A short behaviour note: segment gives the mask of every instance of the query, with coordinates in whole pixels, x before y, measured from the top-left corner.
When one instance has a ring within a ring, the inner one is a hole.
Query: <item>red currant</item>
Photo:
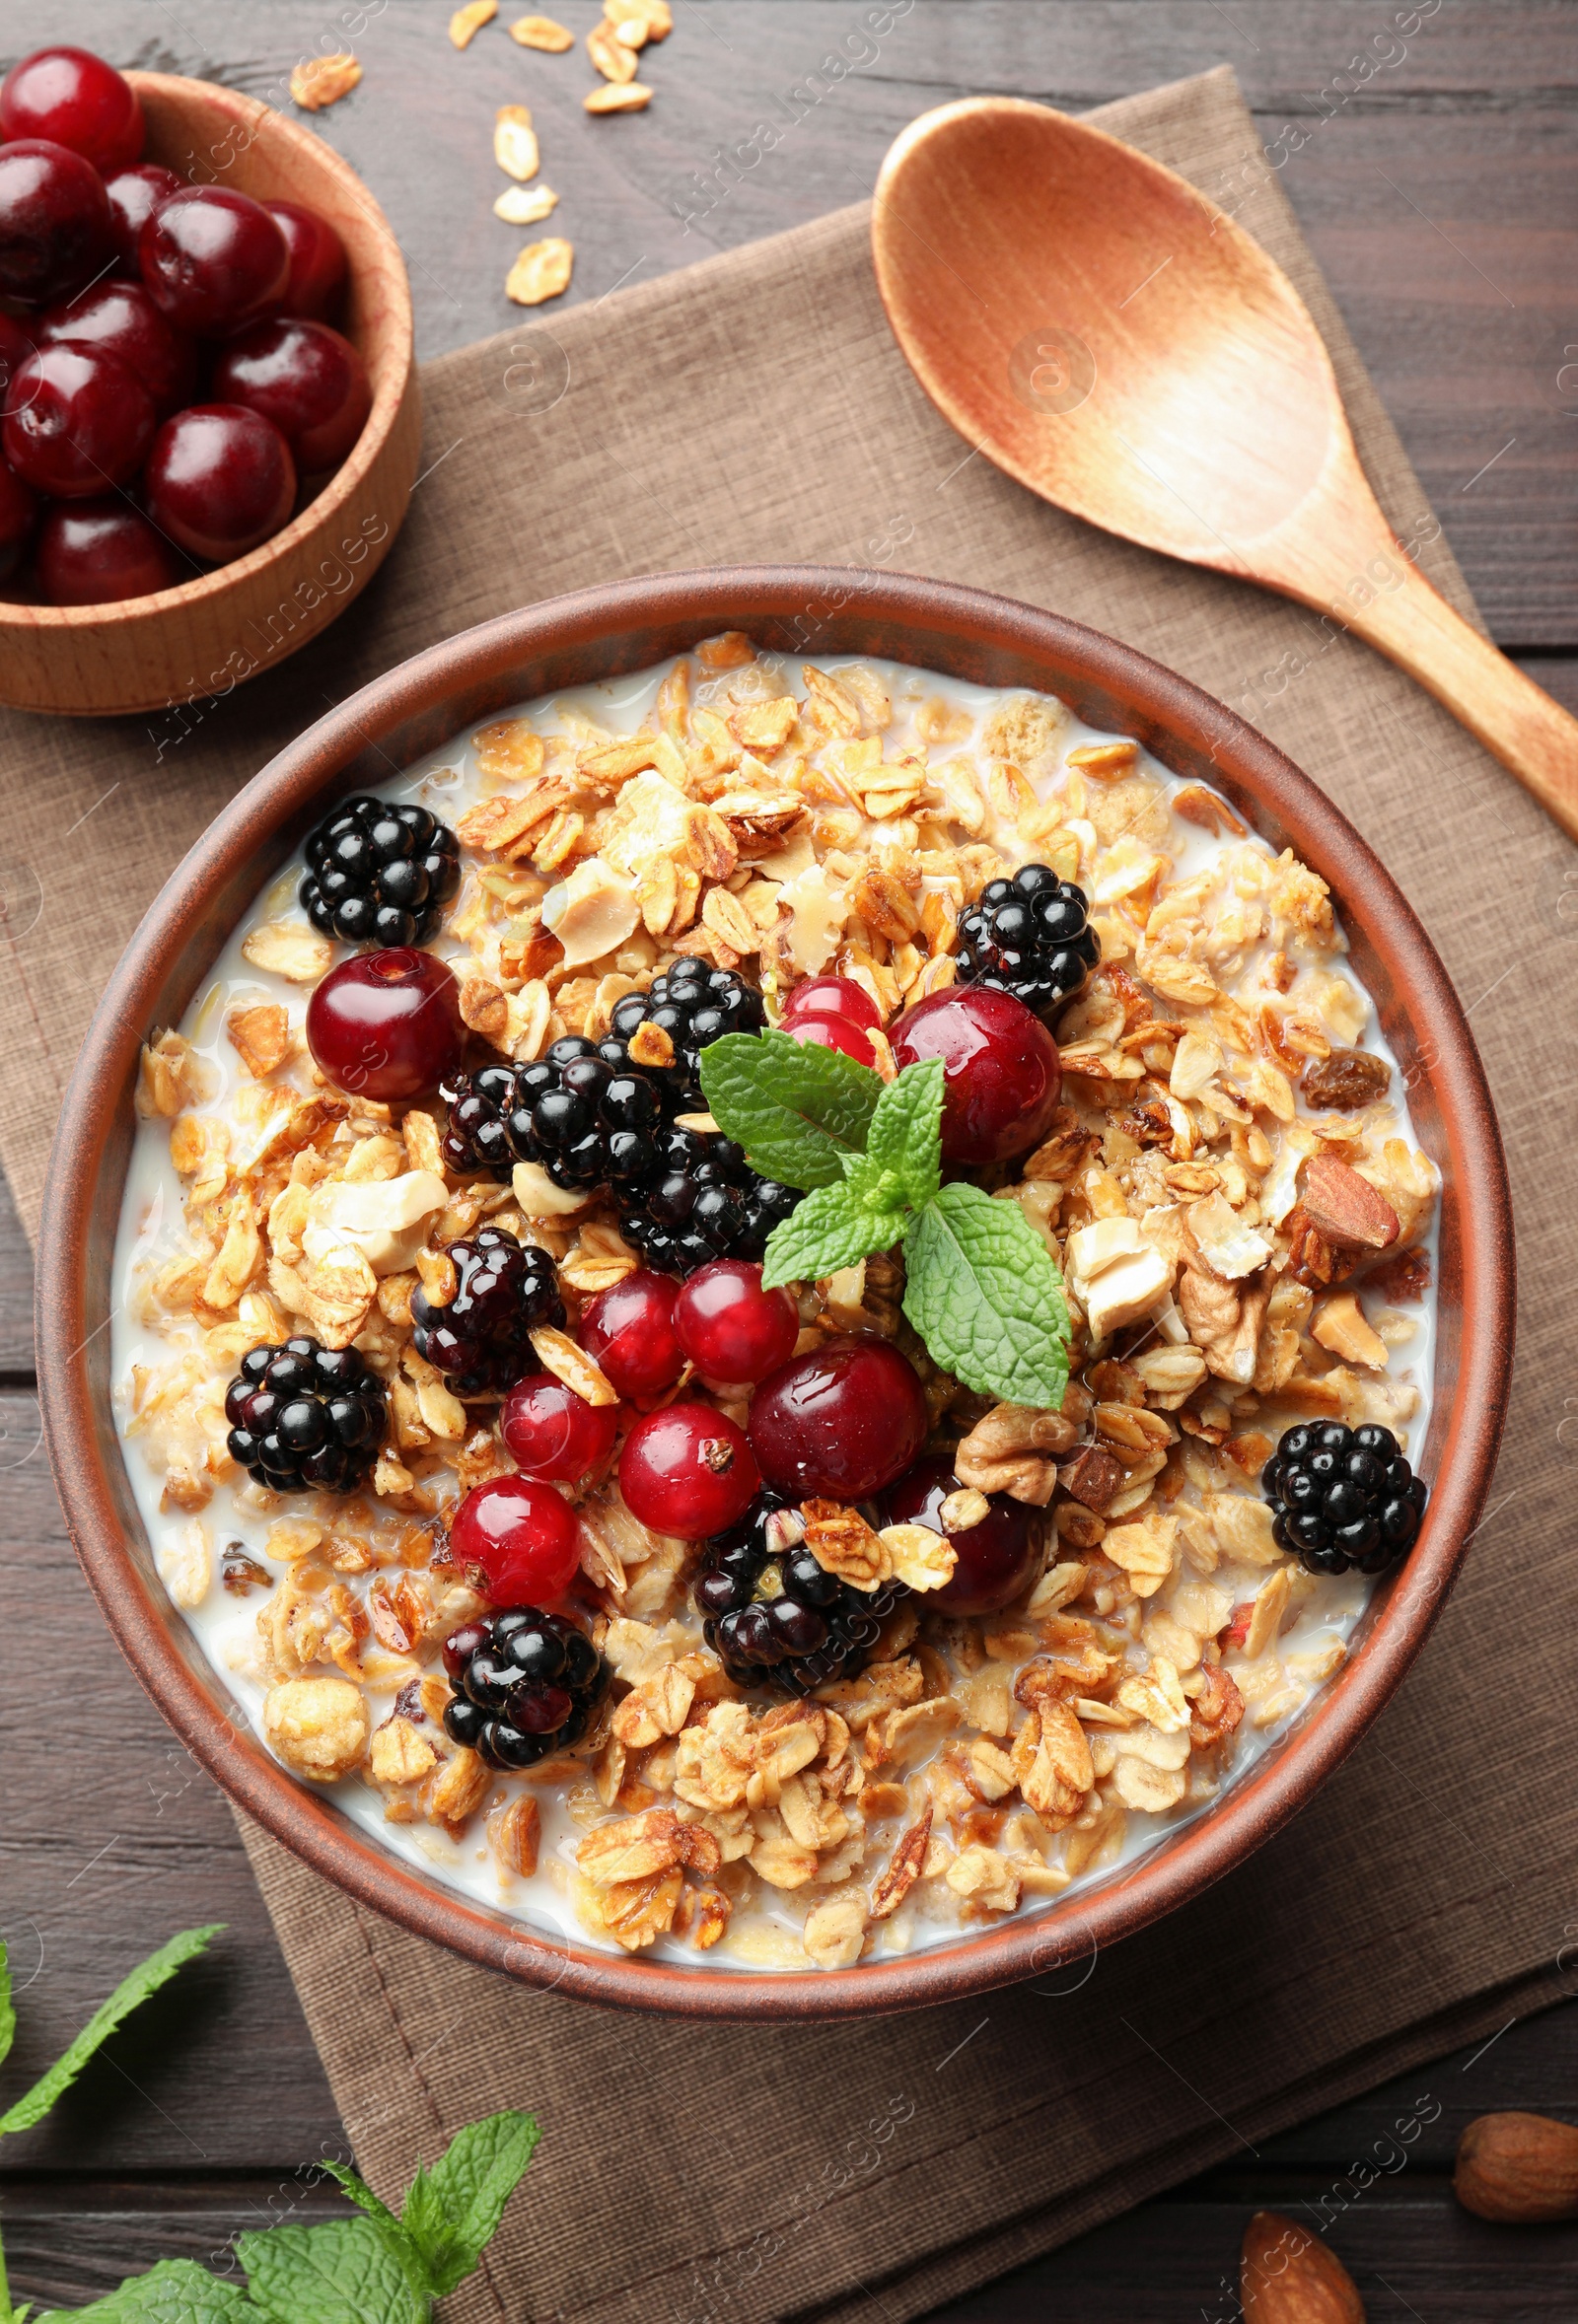
[[[266,201],[264,205],[284,236],[289,253],[289,278],[281,312],[325,322],[337,313],[348,272],[344,247],[334,228],[315,212],[299,204],[283,199]]]
[[[215,186],[185,185],[159,205],[143,228],[139,244],[140,272],[155,302],[174,324],[201,336],[226,337],[274,311],[285,294],[289,275],[289,254],[281,228],[260,203],[246,194]]]
[[[782,1029],[797,1042],[839,1050],[857,1063],[868,1068],[875,1068],[876,1056],[867,1031],[860,1025],[842,1018],[828,1015],[816,1015],[791,1022],[786,1020]]]
[[[663,1408],[639,1421],[626,1440],[619,1463],[619,1485],[625,1504],[637,1520],[658,1532],[688,1541],[700,1541],[737,1523],[754,1497],[760,1483],[755,1459],[744,1432],[727,1416],[702,1403],[685,1402]]]
[[[47,603],[57,606],[96,604],[142,597],[177,586],[191,575],[181,568],[168,542],[145,518],[121,498],[109,496],[95,500],[56,503],[46,510],[39,531],[36,561],[40,589]]]
[[[271,420],[285,437],[300,472],[313,473],[334,468],[348,454],[361,432],[371,406],[371,390],[365,366],[355,347],[327,324],[308,319],[278,317],[255,325],[224,347],[213,372],[212,392],[216,400],[245,406]]]
[[[502,1409],[499,1434],[527,1477],[579,1484],[603,1466],[612,1449],[617,1431],[618,1407],[592,1405],[553,1375],[543,1373],[525,1377],[510,1390]]]
[[[762,1379],[792,1355],[800,1330],[799,1310],[787,1289],[763,1290],[760,1264],[725,1259],[706,1264],[684,1281],[674,1308],[674,1325],[681,1353],[705,1378],[725,1384],[748,1384]]]
[[[790,1360],[756,1388],[749,1415],[750,1444],[768,1485],[795,1500],[822,1495],[852,1504],[869,1498],[893,1483],[915,1458],[928,1433],[929,1417],[921,1382],[909,1363],[884,1340],[862,1336],[838,1340]]]
[[[32,533],[38,506],[36,496],[20,479],[4,460],[0,458],[0,583],[7,581],[20,565]]]
[[[892,1030],[894,1060],[899,1067],[940,1056],[946,1067],[941,1150],[946,1161],[964,1166],[1012,1160],[1042,1140],[1060,1099],[1061,1068],[1056,1044],[1039,1019],[1015,996],[984,986],[947,988],[910,1008]]]
[[[640,1269],[597,1296],[586,1308],[580,1327],[580,1343],[621,1396],[647,1403],[674,1385],[683,1369],[684,1357],[675,1331],[674,1314],[679,1287],[671,1277]]]
[[[217,564],[241,557],[277,532],[290,519],[296,496],[296,471],[289,448],[278,430],[261,415],[231,403],[189,405],[162,424],[148,457],[144,480],[149,514],[162,530],[192,554]]]
[[[869,994],[853,980],[829,975],[806,979],[793,988],[783,1008],[782,1021],[785,1030],[812,1017],[836,1017],[868,1029],[879,1027],[882,1021],[880,1012]]]
[[[950,1583],[928,1595],[927,1603],[951,1614],[975,1615],[1001,1611],[1023,1592],[1038,1571],[1042,1544],[1040,1513],[1002,1493],[988,1496],[988,1514],[976,1525],[947,1536],[958,1560]],[[947,1457],[928,1457],[912,1466],[885,1496],[885,1514],[889,1523],[919,1524],[943,1534],[942,1508],[948,1497],[963,1490]]]
[[[134,477],[153,436],[156,420],[153,403],[143,384],[117,356],[96,348],[57,344],[45,346],[20,367],[11,383],[1,437],[7,461],[34,490],[58,498],[99,496]]]
[[[0,293],[37,304],[72,295],[95,277],[113,256],[113,224],[105,185],[90,163],[61,145],[34,138],[0,146]]]
[[[45,312],[38,323],[38,345],[66,343],[99,348],[119,358],[142,381],[161,418],[190,401],[196,376],[196,348],[190,340],[171,327],[140,284],[111,278]]]
[[[553,1486],[512,1475],[493,1479],[473,1488],[463,1500],[450,1525],[451,1554],[463,1568],[478,1568],[485,1578],[486,1593],[496,1603],[544,1605],[561,1596],[579,1569],[576,1516]]]
[[[108,176],[137,162],[143,149],[144,125],[139,98],[122,75],[99,56],[78,47],[59,46],[36,51],[14,66],[0,85],[0,135],[7,139],[49,139],[71,150]]]
[[[431,1089],[460,1066],[465,1038],[456,980],[449,966],[430,952],[403,948],[359,954],[330,970],[316,987],[308,1007],[306,1027],[310,1052],[321,1070],[340,1089],[377,1100],[407,1099]]]
[[[107,179],[106,192],[109,203],[118,269],[121,274],[140,281],[139,252],[141,230],[157,206],[185,183],[173,170],[159,164],[146,163],[119,172]]]

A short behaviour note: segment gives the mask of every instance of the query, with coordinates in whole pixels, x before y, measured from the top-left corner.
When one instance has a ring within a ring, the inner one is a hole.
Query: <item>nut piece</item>
[[[1489,2221],[1518,2223],[1556,2221],[1578,2217],[1578,2127],[1530,2113],[1511,2111],[1486,2114],[1469,2125],[1458,2145],[1453,2190],[1464,2207]]]
[[[252,1079],[262,1080],[277,1069],[289,1055],[293,1045],[287,1010],[279,1004],[265,1004],[230,1012],[226,1021],[227,1034]]]
[[[1241,2297],[1246,2324],[1364,2324],[1366,2310],[1351,2278],[1328,2246],[1305,2228],[1278,2215],[1260,2212],[1252,2218],[1243,2241],[1241,2267]]]
[[[1137,1222],[1126,1216],[1098,1219],[1093,1225],[1074,1230],[1067,1237],[1066,1256],[1070,1286],[1085,1311],[1093,1340],[1103,1340],[1118,1327],[1149,1314],[1173,1287],[1175,1263],[1146,1240]]]
[[[292,1678],[272,1685],[263,1704],[264,1736],[278,1757],[298,1773],[313,1781],[331,1782],[348,1774],[360,1764],[368,1745],[370,1723],[367,1705],[359,1688],[345,1678]]]
[[[362,79],[362,67],[349,51],[301,60],[291,72],[289,85],[292,101],[302,109],[314,111],[332,105],[352,91]]]
[[[573,265],[573,245],[556,236],[526,246],[518,255],[507,276],[505,288],[507,297],[517,304],[535,306],[560,296],[569,286]]]
[[[1336,1249],[1384,1249],[1398,1239],[1401,1226],[1392,1206],[1364,1177],[1331,1155],[1323,1153],[1312,1158],[1305,1169],[1301,1208],[1320,1234]]]
[[[962,1484],[986,1495],[1001,1491],[1032,1506],[1046,1507],[1056,1486],[1054,1457],[1073,1450],[1089,1408],[1083,1390],[1071,1382],[1060,1411],[1040,1410],[1006,1403],[995,1406],[961,1443],[955,1456],[955,1473]]]

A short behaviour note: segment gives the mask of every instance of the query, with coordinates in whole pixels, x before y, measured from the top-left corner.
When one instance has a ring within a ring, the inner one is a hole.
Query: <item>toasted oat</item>
[[[317,984],[333,963],[333,945],[306,922],[270,922],[252,929],[243,941],[242,953],[251,965],[262,971],[279,975],[288,981],[301,984]]]
[[[637,55],[619,40],[611,24],[606,19],[588,34],[586,43],[588,53],[594,66],[610,83],[625,84],[633,81],[637,68]]]
[[[608,1407],[618,1403],[618,1394],[591,1357],[563,1332],[553,1327],[542,1327],[529,1334],[533,1348],[542,1366],[589,1404]]]
[[[493,214],[506,223],[519,226],[535,224],[548,216],[557,205],[559,197],[550,187],[540,183],[530,188],[523,186],[509,186],[494,200]]]
[[[465,4],[452,15],[449,25],[449,35],[453,45],[458,49],[466,48],[478,31],[497,15],[498,0],[466,0]]]
[[[624,85],[610,84],[589,93],[583,100],[584,107],[589,113],[600,114],[621,113],[643,109],[650,104],[653,93],[650,88],[632,80]]]
[[[561,238],[548,238],[524,246],[515,260],[506,279],[506,297],[524,306],[536,306],[562,295],[569,285],[573,267],[573,245]]]
[[[812,1908],[804,1924],[803,1940],[808,1955],[821,1968],[833,1969],[851,1966],[861,1957],[867,1923],[867,1905],[864,1890],[847,1888]]]
[[[499,168],[515,179],[524,182],[535,176],[539,166],[539,151],[530,108],[520,103],[499,106],[496,113],[493,146],[494,158]]]
[[[347,1679],[336,1677],[299,1677],[280,1680],[270,1688],[263,1705],[263,1731],[270,1746],[293,1770],[313,1781],[332,1783],[358,1767],[368,1747],[370,1723],[366,1702],[359,1688]]]
[[[562,53],[574,47],[574,35],[550,17],[530,14],[517,20],[508,27],[510,36],[521,45],[545,52]]]
[[[621,25],[629,21],[639,21],[646,39],[659,42],[666,38],[673,28],[673,15],[669,0],[606,0],[607,13]]]
[[[230,1012],[226,1020],[227,1035],[253,1079],[262,1080],[277,1070],[291,1053],[294,1046],[287,1010],[279,1004],[266,1004]]]
[[[354,55],[348,52],[335,53],[302,60],[291,71],[289,89],[293,103],[303,110],[315,111],[332,105],[353,91],[362,78],[362,68]]]

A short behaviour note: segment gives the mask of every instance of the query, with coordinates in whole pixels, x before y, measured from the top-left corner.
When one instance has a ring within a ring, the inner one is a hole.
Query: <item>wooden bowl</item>
[[[170,591],[103,605],[63,608],[0,600],[0,703],[63,716],[142,712],[225,691],[300,649],[341,612],[381,565],[404,518],[419,452],[420,416],[408,282],[396,238],[361,180],[323,141],[259,101],[214,84],[134,70],[126,75],[142,101],[147,126],[146,160],[162,162],[195,182],[216,182],[258,198],[290,198],[316,210],[335,228],[345,246],[349,270],[343,329],[364,356],[373,391],[372,408],[357,445],[321,492],[281,531],[246,556]]]
[[[832,2017],[934,2004],[1081,1961],[1184,1902],[1244,1859],[1302,1805],[1374,1721],[1417,1654],[1459,1567],[1488,1487],[1510,1379],[1514,1309],[1512,1227],[1506,1173],[1487,1089],[1467,1023],[1444,968],[1399,889],[1325,794],[1256,732],[1192,685],[1128,647],[1048,611],[930,580],[845,569],[751,568],[644,578],[516,611],[431,648],[329,712],[255,777],[180,864],[143,921],[105,993],[67,1093],[51,1163],[37,1269],[37,1367],[51,1461],[78,1555],[124,1654],[178,1733],[234,1798],[320,1873],[403,1925],[488,1966],[601,2003],[706,2016]],[[1419,1463],[1432,1491],[1417,1546],[1373,1596],[1346,1666],[1216,1806],[1132,1863],[1044,1910],[917,1953],[824,1974],[758,1974],[623,1957],[544,1935],[454,1893],[389,1853],[266,1754],[159,1582],[122,1460],[108,1400],[110,1264],[132,1138],[139,1045],[153,1026],[178,1023],[232,929],[324,809],[521,700],[638,669],[737,625],[775,650],[881,654],[991,687],[1030,686],[1058,693],[1094,726],[1132,735],[1178,774],[1214,784],[1276,849],[1291,845],[1327,882],[1405,1080],[1417,1134],[1443,1170],[1436,1405]]]

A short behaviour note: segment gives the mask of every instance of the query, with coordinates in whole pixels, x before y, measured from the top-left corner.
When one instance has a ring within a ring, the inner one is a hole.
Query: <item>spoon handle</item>
[[[1493,753],[1571,836],[1578,839],[1578,722],[1456,612],[1411,564],[1403,566],[1404,583],[1348,615],[1352,630],[1409,672]]]

